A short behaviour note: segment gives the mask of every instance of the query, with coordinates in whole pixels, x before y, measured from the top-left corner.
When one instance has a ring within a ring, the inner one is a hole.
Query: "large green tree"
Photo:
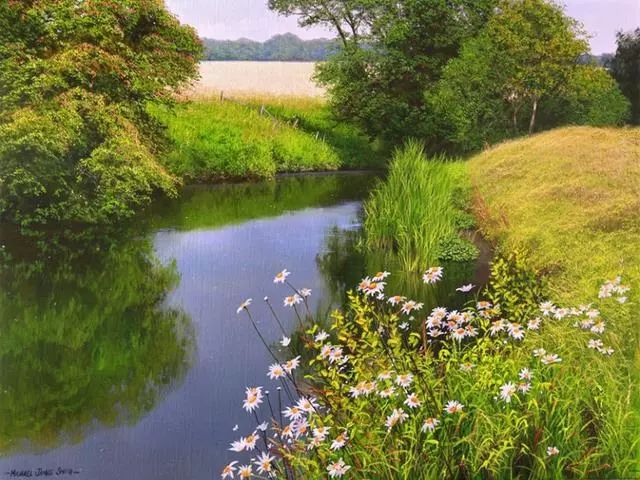
[[[546,128],[566,123],[595,124],[619,124],[626,117],[627,105],[609,74],[602,68],[592,65],[579,65],[578,60],[587,50],[587,43],[578,24],[564,13],[562,7],[547,0],[503,0],[481,33],[463,43],[460,56],[447,64],[437,88],[426,94],[431,109],[434,113],[429,122],[432,142],[440,147],[467,151],[525,132],[532,133],[538,127]]]
[[[626,32],[618,32],[617,37],[617,50],[615,56],[611,62],[611,69],[615,78],[618,82],[622,91],[631,103],[631,122],[635,124],[640,124],[640,27],[634,31]]]
[[[428,115],[424,95],[425,90],[431,88],[440,77],[443,66],[451,59],[457,56],[461,43],[478,32],[488,19],[496,4],[495,0],[269,0],[269,7],[280,14],[298,16],[301,26],[321,25],[333,29],[342,44],[341,52],[319,66],[317,79],[328,87],[332,106],[339,117],[356,122],[370,135],[397,142],[408,136],[421,136],[427,133],[425,119]]]
[[[146,111],[148,102],[170,102],[172,90],[197,76],[197,63],[202,47],[193,29],[183,26],[166,9],[163,0],[0,0],[0,219],[18,223],[24,228],[52,222],[72,222],[91,223],[113,221],[129,215],[137,208],[147,203],[155,191],[173,192],[176,181],[156,163],[158,128]]]

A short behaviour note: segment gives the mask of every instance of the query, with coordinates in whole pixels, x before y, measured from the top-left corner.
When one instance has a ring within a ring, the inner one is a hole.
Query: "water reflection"
[[[98,427],[134,423],[153,408],[166,391],[180,381],[187,369],[194,343],[189,320],[181,310],[160,306],[166,294],[177,284],[178,276],[174,265],[163,266],[153,258],[150,241],[142,239],[113,243],[104,242],[104,238],[92,243],[89,256],[75,244],[65,249],[53,242],[45,249],[25,257],[24,245],[7,245],[0,269],[0,406],[0,452],[4,455],[17,451],[49,449],[65,442],[79,442],[90,431]]]

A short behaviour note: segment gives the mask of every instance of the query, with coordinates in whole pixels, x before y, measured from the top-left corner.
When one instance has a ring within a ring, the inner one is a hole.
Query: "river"
[[[387,267],[380,256],[363,254],[357,247],[362,216],[361,203],[376,180],[371,174],[348,173],[283,177],[273,182],[187,187],[179,199],[160,201],[123,232],[101,232],[99,240],[84,232],[75,232],[80,239],[71,245],[48,238],[40,246],[41,253],[26,255],[23,240],[3,236],[0,305],[0,474],[10,479],[39,471],[81,480],[217,479],[222,465],[237,456],[228,451],[229,441],[252,430],[255,421],[241,409],[245,386],[262,385],[275,388],[266,377],[266,368],[271,362],[245,315],[236,315],[236,307],[247,297],[253,298],[252,311],[268,342],[286,359],[288,354],[278,343],[280,333],[262,300],[267,295],[290,332],[295,328],[295,314],[281,304],[288,287],[273,284],[273,275],[285,268],[292,272],[289,278],[297,288],[311,288],[310,309],[321,317],[344,301],[344,291],[368,273]],[[475,274],[473,265],[449,270],[450,282],[441,290],[449,292]],[[429,305],[460,302],[460,298],[430,293]],[[392,286],[412,290],[411,282],[405,279]]]

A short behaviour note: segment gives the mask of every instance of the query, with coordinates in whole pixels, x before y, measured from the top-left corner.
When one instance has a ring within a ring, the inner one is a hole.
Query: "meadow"
[[[252,98],[222,100],[215,98],[182,102],[173,110],[153,108],[152,113],[166,125],[171,147],[161,160],[168,170],[188,183],[227,180],[272,178],[276,173],[368,168],[380,168],[385,164],[381,146],[370,142],[358,129],[333,120],[326,104],[320,100],[283,97],[250,97]]]

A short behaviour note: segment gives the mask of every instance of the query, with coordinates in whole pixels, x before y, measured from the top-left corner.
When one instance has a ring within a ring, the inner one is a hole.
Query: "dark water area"
[[[160,202],[128,228],[118,232],[78,232],[80,240],[70,244],[46,239],[40,243],[41,252],[26,254],[28,243],[6,230],[0,234],[0,412],[0,478],[24,478],[29,475],[65,477],[91,480],[198,479],[218,478],[222,466],[238,456],[228,451],[229,442],[254,430],[256,421],[241,409],[245,386],[261,385],[275,389],[265,374],[271,360],[246,318],[235,310],[246,297],[254,298],[253,314],[266,338],[286,361],[289,354],[277,344],[281,335],[261,299],[268,295],[289,332],[297,325],[292,311],[281,304],[288,287],[272,283],[273,276],[285,267],[292,272],[290,279],[297,288],[311,288],[310,309],[322,315],[343,303],[346,289],[351,288],[364,276],[385,268],[393,272],[386,293],[406,295],[426,303],[425,310],[439,304],[456,305],[465,300],[454,288],[471,280],[480,270],[473,265],[445,265],[445,281],[437,289],[426,290],[417,274],[403,275],[393,270],[393,261],[381,255],[365,254],[358,248],[361,232],[362,202],[376,181],[374,175],[354,173],[287,177],[264,183],[190,187],[177,199]]]

